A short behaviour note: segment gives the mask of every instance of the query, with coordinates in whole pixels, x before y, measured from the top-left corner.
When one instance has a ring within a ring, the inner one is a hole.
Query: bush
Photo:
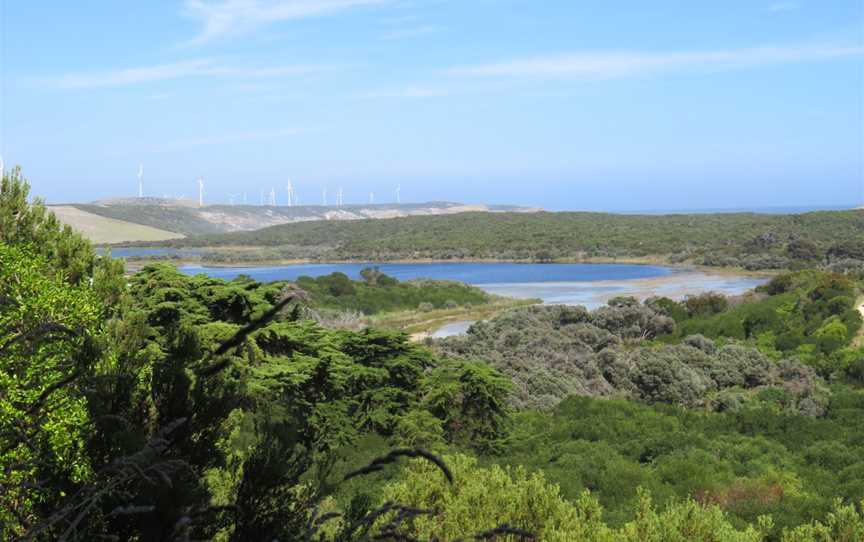
[[[478,529],[491,531],[504,524],[531,533],[544,542],[667,542],[671,540],[692,540],[722,542],[759,542],[764,540],[762,529],[753,527],[738,531],[719,507],[701,505],[691,500],[675,503],[659,511],[647,493],[642,492],[635,507],[635,519],[618,530],[611,528],[602,522],[603,509],[587,491],[569,502],[562,497],[558,486],[548,483],[541,472],[529,473],[523,468],[504,468],[494,465],[488,468],[478,468],[475,459],[457,455],[444,457],[456,480],[450,486],[437,469],[427,463],[413,462],[403,480],[384,487],[382,497],[384,501],[404,503],[415,508],[435,510],[434,516],[422,515],[412,522],[407,535],[417,539],[457,540],[471,538]],[[840,522],[846,529],[853,518],[844,518]],[[771,523],[766,520],[762,522],[767,527]]]

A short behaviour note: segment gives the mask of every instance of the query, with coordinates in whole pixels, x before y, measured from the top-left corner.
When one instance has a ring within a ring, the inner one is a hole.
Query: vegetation
[[[117,262],[97,256],[80,236],[60,226],[39,202],[27,203],[27,186],[17,169],[0,184],[0,538],[7,540],[310,540],[314,542],[429,539],[665,541],[852,541],[864,536],[861,354],[849,345],[861,324],[849,311],[861,288],[861,276],[809,271],[779,277],[748,299],[616,300],[598,311],[562,307],[520,308],[474,328],[467,338],[427,346],[409,342],[405,333],[370,328],[358,331],[325,326],[308,317],[313,311],[350,309],[374,311],[482,303],[477,290],[447,283],[400,284],[370,269],[359,284],[337,275],[293,284],[189,277],[166,265],[152,265],[127,278]],[[744,317],[743,335],[731,323]]]
[[[810,270],[778,276],[766,285],[757,289],[758,294],[753,300],[733,306],[712,306],[711,298],[718,299],[714,294],[695,297],[678,306],[668,300],[654,300],[660,311],[666,311],[679,322],[677,337],[697,333],[710,337],[745,340],[755,345],[767,355],[775,359],[785,356],[793,356],[816,368],[826,377],[835,372],[845,373],[852,378],[861,371],[860,363],[864,363],[864,350],[849,346],[862,328],[862,316],[856,303],[862,285],[852,277]]]
[[[570,395],[629,397],[651,403],[665,403],[721,410],[771,389],[784,390],[791,410],[819,414],[825,402],[825,387],[812,368],[794,359],[776,361],[752,346],[739,342],[716,342],[701,336],[690,336],[678,344],[651,343],[642,339],[666,336],[675,333],[676,325],[673,319],[631,298],[620,298],[611,300],[608,306],[589,312],[582,307],[540,306],[511,311],[497,318],[476,324],[465,335],[438,341],[435,350],[447,357],[484,359],[513,379],[515,390],[511,400],[515,407],[549,409]]]
[[[508,416],[504,400],[510,384],[488,366],[472,362],[440,360],[399,333],[368,330],[361,332],[329,330],[303,318],[298,292],[290,286],[187,277],[166,266],[152,266],[133,276],[121,294],[105,286],[124,282],[111,262],[100,260],[78,236],[26,203],[26,185],[16,178],[4,184],[0,199],[4,228],[0,350],[0,445],[2,464],[0,538],[91,539],[106,536],[130,539],[290,540],[302,532],[321,496],[332,490],[328,476],[340,451],[365,434],[411,440],[430,433],[451,444],[480,452],[498,449]],[[36,240],[44,240],[38,251],[54,255],[69,247],[80,247],[73,259],[41,257],[33,247]]]
[[[362,281],[352,281],[347,275],[338,272],[317,278],[301,277],[296,282],[297,286],[309,294],[313,305],[325,309],[352,310],[368,315],[405,310],[429,310],[486,304],[492,300],[491,296],[478,288],[457,282],[424,280],[401,282],[381,272],[376,268],[369,268],[361,271]]]
[[[164,246],[190,247],[260,246],[265,253],[280,254],[284,257],[371,261],[428,258],[442,260],[493,259],[536,261],[603,259],[644,259],[668,262],[688,262],[713,266],[740,267],[752,270],[826,266],[838,271],[861,269],[864,259],[864,211],[838,211],[808,213],[797,215],[717,214],[650,216],[592,213],[468,213],[444,216],[412,217],[384,220],[310,222],[275,226],[257,231],[203,236],[163,243]],[[248,260],[256,255],[233,251],[219,253],[219,258],[228,261],[235,257]]]
[[[92,204],[76,204],[70,206],[90,214],[185,235],[197,235],[252,230],[293,221],[325,221],[333,219],[334,212],[340,215],[337,219],[373,217],[377,215],[387,217],[397,213],[412,213],[429,214],[460,205],[446,202],[355,205],[350,204],[339,207],[323,207],[319,205],[286,207],[282,205],[261,207],[257,205],[210,205],[200,208],[190,200],[174,201],[154,198],[109,201]],[[518,207],[502,205],[488,206],[493,211],[519,211]]]
[[[508,447],[501,456],[490,459],[496,464],[524,466],[531,472],[543,472],[548,480],[560,486],[561,495],[575,503],[586,489],[600,502],[610,525],[621,526],[639,516],[641,490],[648,490],[661,508],[691,498],[705,506],[717,505],[727,514],[729,522],[738,529],[757,524],[761,515],[771,515],[774,526],[766,532],[776,541],[783,529],[826,518],[838,498],[851,505],[864,500],[864,458],[860,453],[864,430],[858,421],[864,413],[864,394],[860,390],[836,389],[822,417],[803,416],[786,410],[781,392],[769,391],[746,407],[718,414],[659,404],[643,405],[626,401],[571,397],[547,413],[532,411],[518,413]]]
[[[100,244],[122,243],[123,242],[156,241],[179,238],[184,235],[157,228],[105,217],[87,212],[70,205],[52,205],[49,210],[56,215],[60,221],[69,225],[93,243]]]
[[[806,540],[845,541],[860,540],[864,533],[864,516],[851,505],[834,503],[825,524],[818,521],[792,529],[778,529],[768,516],[759,516],[753,524],[741,527],[714,502],[705,504],[692,500],[672,500],[667,507],[657,507],[648,491],[638,490],[634,499],[632,519],[618,527],[610,526],[603,520],[604,509],[587,490],[568,499],[563,495],[559,486],[549,482],[540,470],[529,473],[524,467],[502,468],[496,465],[478,470],[476,461],[463,455],[447,457],[457,482],[449,486],[427,463],[415,463],[404,480],[384,487],[384,498],[422,508],[431,507],[442,511],[441,518],[421,516],[413,525],[409,535],[424,539],[437,535],[446,540],[462,539],[470,534],[475,524],[503,519],[510,525],[521,525],[544,541],[579,542],[666,542],[670,541],[755,542],[771,539],[793,542]],[[610,478],[617,474],[603,457],[599,457],[603,473]],[[565,453],[566,460],[575,467],[579,458]],[[592,470],[591,465],[583,465],[580,470]],[[552,468],[556,473],[562,468],[555,464]],[[589,459],[598,460],[599,452]],[[622,480],[622,485],[633,479]]]

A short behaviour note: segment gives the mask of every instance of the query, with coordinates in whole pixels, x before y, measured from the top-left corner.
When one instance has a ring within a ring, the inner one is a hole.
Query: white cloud
[[[226,35],[246,33],[268,24],[311,17],[330,15],[353,8],[372,6],[389,3],[393,0],[185,0],[183,13],[201,23],[202,27],[200,33],[188,44],[201,44]]]
[[[768,11],[777,13],[778,12],[794,11],[801,7],[800,3],[796,1],[782,1],[778,2],[774,2],[768,6]]]
[[[590,79],[618,78],[673,71],[731,69],[777,64],[825,60],[847,57],[856,57],[864,55],[864,46],[806,45],[802,46],[768,47],[697,52],[668,52],[656,53],[634,52],[599,52],[566,54],[517,59],[481,65],[450,68],[449,73],[454,75],[480,77],[558,77]]]
[[[236,67],[220,64],[211,59],[195,59],[185,61],[144,67],[128,68],[110,71],[66,74],[51,81],[62,89],[73,89],[124,86],[188,78],[218,77],[227,78],[273,78],[312,74],[334,69],[332,66],[298,65],[277,66],[260,68]]]

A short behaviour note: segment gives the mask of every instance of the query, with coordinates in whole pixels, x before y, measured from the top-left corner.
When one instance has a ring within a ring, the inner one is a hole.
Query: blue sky
[[[0,0],[0,101],[0,150],[8,163],[22,164],[36,192],[54,203],[136,194],[138,163],[144,163],[146,194],[193,195],[197,176],[205,177],[208,202],[227,201],[229,193],[245,193],[257,202],[259,191],[294,181],[302,203],[320,203],[322,188],[344,188],[346,202],[365,201],[373,190],[378,202],[391,200],[398,183],[405,201],[447,200],[540,205],[550,209],[632,210],[800,205],[856,205],[864,200],[864,20],[861,0],[590,1],[568,0],[154,0],[148,2]]]

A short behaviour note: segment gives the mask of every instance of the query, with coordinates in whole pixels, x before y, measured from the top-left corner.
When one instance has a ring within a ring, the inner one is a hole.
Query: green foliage
[[[548,480],[560,485],[563,497],[576,502],[584,491],[589,489],[604,507],[610,526],[624,525],[638,516],[641,487],[649,491],[662,506],[689,498],[706,505],[717,505],[728,514],[730,523],[738,528],[757,523],[760,515],[770,515],[775,519],[770,534],[776,538],[782,530],[828,516],[835,498],[841,497],[845,503],[859,502],[864,496],[864,486],[857,481],[858,473],[864,472],[864,459],[859,452],[864,438],[864,426],[854,422],[864,416],[864,392],[837,388],[823,418],[812,418],[777,410],[767,396],[762,403],[732,412],[708,413],[663,406],[647,406],[615,400],[569,398],[550,413],[526,412],[517,414],[509,444],[501,456],[490,459],[502,465],[523,465],[531,471],[543,471]]]
[[[590,312],[580,307],[538,306],[513,310],[491,320],[474,324],[466,335],[437,341],[434,348],[445,357],[483,359],[512,379],[515,386],[510,401],[515,407],[552,408],[561,400],[573,394],[595,396],[625,396],[653,403],[657,402],[722,409],[740,406],[725,401],[721,393],[727,390],[740,390],[742,403],[760,389],[783,386],[793,389],[787,408],[794,412],[803,405],[815,413],[824,401],[821,385],[811,369],[792,361],[776,362],[754,348],[735,344],[718,344],[700,335],[687,337],[679,344],[649,344],[641,339],[666,334],[674,329],[674,322],[649,304],[641,305],[632,299],[612,299],[609,306]]]
[[[736,529],[723,512],[716,506],[704,506],[691,500],[672,503],[662,510],[657,510],[647,494],[641,493],[633,511],[634,519],[620,528],[613,528],[603,523],[603,509],[587,491],[568,501],[563,498],[557,485],[548,483],[541,472],[530,473],[522,467],[504,468],[494,465],[488,468],[478,468],[475,460],[461,455],[445,457],[456,478],[451,486],[428,464],[419,462],[412,464],[403,480],[386,486],[381,499],[437,511],[433,516],[421,516],[413,521],[409,535],[421,539],[436,537],[445,540],[466,539],[479,528],[490,531],[503,524],[534,533],[539,540],[551,542],[664,542],[674,541],[731,542],[760,542],[764,539],[760,528],[749,527],[742,530]]]
[[[91,466],[85,450],[90,420],[82,381],[91,374],[100,357],[94,343],[100,325],[101,306],[95,294],[84,285],[72,286],[66,283],[62,274],[48,266],[43,258],[24,248],[0,243],[0,466],[0,538],[9,539],[22,533],[12,526],[35,519],[40,511],[50,510],[62,496],[62,488],[87,479],[91,473]],[[50,489],[40,490],[39,483],[47,483]]]
[[[368,434],[417,443],[491,450],[504,438],[509,414],[504,402],[508,382],[486,365],[440,361],[423,347],[408,343],[405,334],[368,329],[358,332],[327,329],[301,318],[297,305],[273,314],[274,306],[299,292],[283,282],[265,285],[241,277],[231,282],[183,275],[168,265],[153,265],[130,278],[124,318],[110,323],[112,354],[82,408],[80,426],[66,430],[98,465],[134,452],[163,427],[174,426],[170,454],[192,474],[175,481],[129,488],[125,493],[100,495],[99,505],[77,530],[90,536],[111,533],[145,533],[148,538],[165,539],[180,523],[188,536],[237,540],[268,538],[290,539],[304,526],[343,451]],[[121,519],[108,513],[131,495],[148,509]],[[183,519],[189,510],[208,509],[208,502],[219,507],[191,521]],[[81,444],[88,429],[96,437],[88,448]],[[269,314],[257,327],[244,330],[244,326]],[[232,341],[235,348],[219,346]]]
[[[864,214],[859,211],[835,211],[793,215],[715,214],[654,216],[593,213],[469,213],[441,216],[421,216],[384,220],[346,221],[313,221],[276,226],[256,231],[194,237],[165,243],[170,246],[218,247],[223,246],[291,247],[291,252],[328,260],[376,261],[429,258],[447,260],[494,258],[525,261],[560,259],[658,257],[709,265],[744,267],[750,269],[786,268],[797,263],[812,265],[823,262],[860,268],[864,258],[860,240],[864,235]]]
[[[847,348],[862,326],[862,319],[854,303],[861,285],[852,278],[829,273],[809,270],[795,273],[779,275],[761,289],[762,293],[732,307],[708,314],[686,311],[686,301],[677,308],[665,306],[675,317],[678,327],[673,337],[680,338],[697,333],[712,338],[733,338],[748,341],[772,357],[793,356],[814,366],[825,376],[846,369],[854,356]]]
[[[487,364],[476,362],[456,362],[443,364],[431,372],[424,380],[425,386],[429,391],[423,396],[423,402],[430,412],[443,421],[445,434],[450,442],[467,448],[473,447],[486,452],[493,452],[500,447],[500,438],[507,432],[508,416],[507,397],[511,389],[510,381]]]
[[[316,308],[358,311],[366,315],[370,315],[403,310],[427,310],[484,304],[490,302],[490,296],[478,288],[452,281],[417,280],[406,282],[400,282],[372,268],[362,270],[363,281],[357,282],[351,281],[347,275],[339,272],[317,278],[301,277],[297,280],[297,286],[309,293],[311,305]]]
[[[844,505],[838,500],[835,504],[833,511],[828,514],[825,522],[815,521],[811,524],[799,527],[783,533],[782,542],[848,542],[864,540],[864,514],[860,511],[864,509],[864,502],[859,503],[858,509],[852,504]]]
[[[32,203],[28,202],[29,185],[21,173],[19,167],[3,173],[0,182],[0,242],[9,245],[25,245],[35,254],[43,257],[43,264],[62,273],[62,278],[73,285],[89,283],[108,306],[117,303],[122,295],[123,285],[123,268],[121,263],[110,258],[97,256],[88,242],[81,236],[59,222],[53,213],[49,212],[41,200],[37,199]]]

